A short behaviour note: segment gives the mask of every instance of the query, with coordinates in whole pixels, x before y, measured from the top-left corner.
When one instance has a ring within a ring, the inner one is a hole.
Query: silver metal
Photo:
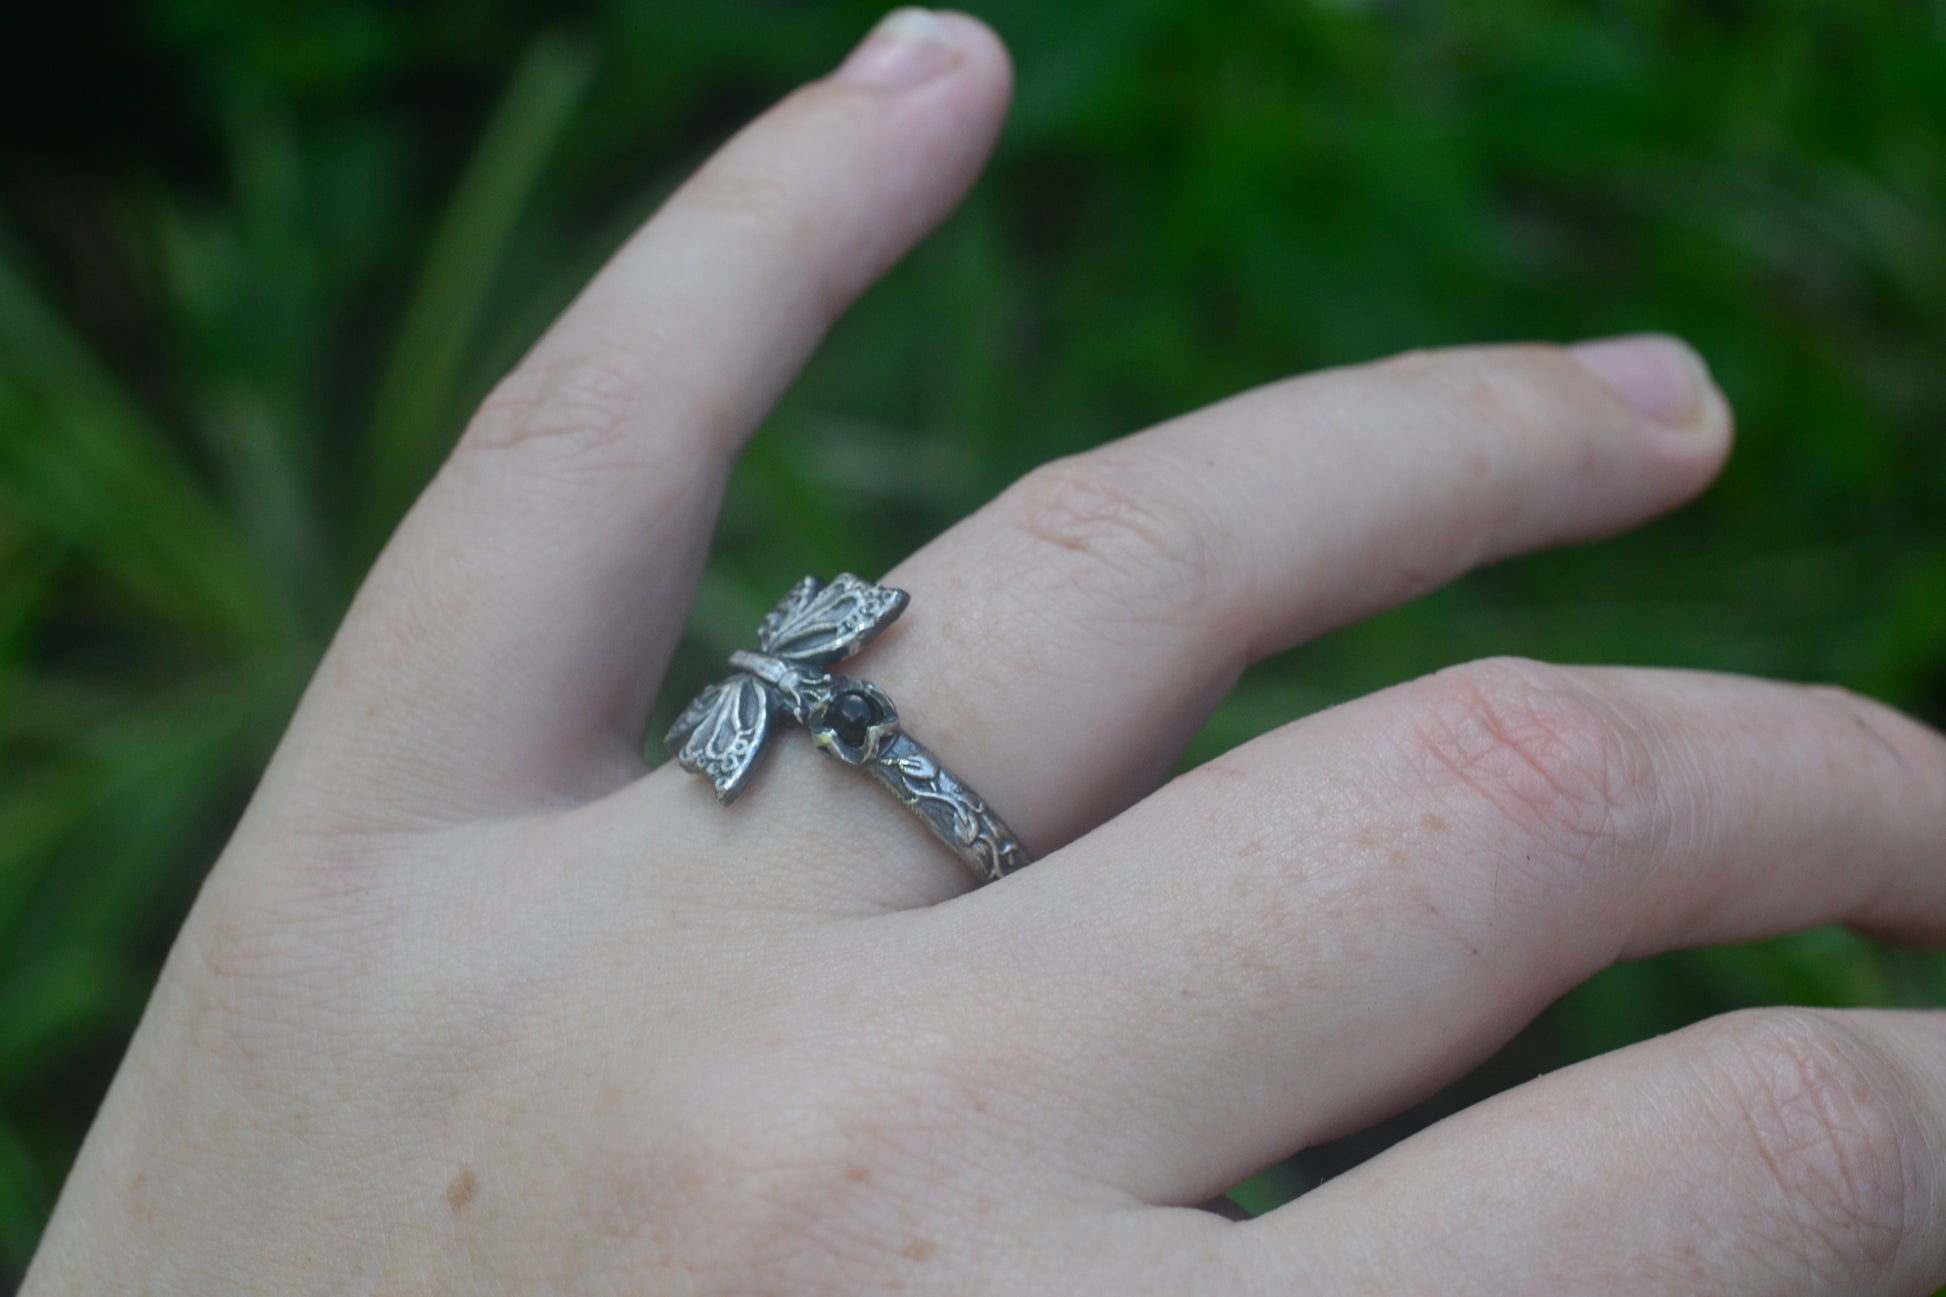
[[[903,731],[893,702],[872,684],[828,673],[825,669],[859,652],[902,613],[910,599],[906,593],[843,573],[827,585],[810,576],[799,582],[760,624],[758,652],[736,651],[728,661],[737,673],[705,689],[683,712],[664,740],[683,768],[710,777],[720,804],[732,803],[748,783],[779,715],[805,726],[822,752],[843,764],[862,768],[918,816],[982,882],[993,881],[1030,863],[1030,857],[1004,822],[924,746]]]

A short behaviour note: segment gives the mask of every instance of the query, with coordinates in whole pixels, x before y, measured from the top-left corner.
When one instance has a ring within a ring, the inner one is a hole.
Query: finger
[[[1007,57],[992,33],[967,17],[904,11],[888,19],[834,76],[796,92],[724,146],[618,254],[488,401],[382,558],[352,612],[325,674],[334,713],[351,717],[363,772],[464,804],[534,801],[639,772],[639,737],[645,710],[685,617],[726,473],[740,446],[835,316],[957,202],[989,153],[1009,92]]]
[[[1226,1291],[1304,1291],[1627,1297],[1795,1297],[1812,1292],[1862,1297],[1923,1297],[1946,1281],[1946,1013],[1769,1011],[1735,1014],[1536,1080],[1455,1116],[1265,1218],[1232,1229],[1225,1246]]]
[[[1084,1095],[1046,1089],[1046,1125],[1076,1132],[1061,1156],[1152,1201],[1195,1202],[1252,1171],[1268,1150],[1295,1149],[1369,1124],[1462,1073],[1563,992],[1608,964],[1674,947],[1753,939],[1833,921],[1863,922],[1917,940],[1946,940],[1946,740],[1886,708],[1848,694],[1727,677],[1488,661],[1454,670],[1306,719],[1185,776],[1052,860],[941,910],[910,939],[961,951],[938,974],[972,1010],[967,1049],[1091,1082]]]
[[[1635,339],[1574,353],[1551,347],[1481,348],[1422,355],[1274,384],[1099,450],[1044,467],[894,571],[887,580],[912,592],[911,609],[854,669],[889,692],[907,728],[941,755],[1043,854],[1152,788],[1244,664],[1325,629],[1412,597],[1483,561],[1626,528],[1695,494],[1713,474],[1728,447],[1729,415],[1691,352],[1669,339]],[[762,834],[791,831],[799,883],[816,897],[905,906],[937,900],[966,886],[958,865],[898,809],[847,771],[785,752],[772,757],[732,823],[693,782],[672,769],[662,790],[696,807],[702,833],[739,835],[723,854],[763,857]],[[805,851],[799,827],[843,806],[846,830],[832,852]],[[1635,407],[1603,379],[1630,385]]]

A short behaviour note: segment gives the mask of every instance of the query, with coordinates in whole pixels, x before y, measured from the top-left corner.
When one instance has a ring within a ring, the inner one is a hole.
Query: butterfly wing
[[[796,584],[765,617],[759,628],[758,635],[760,646],[767,652],[774,652],[773,646],[781,629],[800,615],[806,607],[823,587],[823,582],[815,576],[806,576]]]
[[[842,574],[823,587],[810,577],[799,583],[761,626],[758,639],[765,652],[816,667],[825,667],[859,651],[901,614],[910,598],[904,591],[867,582],[851,574]]]
[[[719,801],[726,805],[734,801],[749,780],[766,741],[773,718],[773,703],[769,690],[755,678],[742,672],[705,689],[682,713],[664,741],[684,769],[710,777]]]

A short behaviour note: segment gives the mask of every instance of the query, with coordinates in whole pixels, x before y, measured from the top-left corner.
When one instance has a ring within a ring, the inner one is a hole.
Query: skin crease
[[[643,722],[683,623],[733,454],[842,308],[951,209],[976,176],[1004,116],[1010,73],[998,39],[970,18],[906,12],[726,146],[615,259],[484,407],[368,579],[179,939],[25,1283],[24,1294],[768,1294],[1930,1294],[1946,1273],[1946,1014],[1776,1010],[1730,1016],[1538,1079],[1456,1116],[1264,1219],[1236,1223],[1193,1207],[1272,1159],[1375,1120],[1459,1075],[1572,984],[1615,959],[1844,921],[1914,944],[1946,941],[1946,741],[1875,703],[1840,692],[1687,673],[1474,662],[1305,719],[1155,789],[1185,739],[1246,663],[1513,553],[1623,531],[1703,490],[1729,450],[1730,411],[1691,352],[1667,338],[1433,352],[1274,384],[1034,473],[886,578],[913,593],[912,611],[857,664],[1043,858],[982,891],[881,791],[786,731],[736,808],[718,808],[702,779],[640,761]]]

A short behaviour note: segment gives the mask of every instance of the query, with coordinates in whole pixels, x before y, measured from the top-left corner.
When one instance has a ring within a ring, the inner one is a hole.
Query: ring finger
[[[908,994],[967,1002],[959,1049],[1012,1070],[988,1083],[1007,1088],[1025,1073],[1091,1078],[1081,1093],[1043,1085],[1018,1102],[1013,1119],[1064,1133],[1061,1163],[1156,1202],[1194,1202],[1244,1178],[1265,1158],[1365,1127],[1461,1074],[1573,985],[1613,963],[1677,947],[1757,939],[1829,922],[1853,922],[1920,943],[1946,939],[1946,740],[1884,707],[1835,691],[1691,673],[1475,662],[1305,719],[1185,776],[1070,848],[1049,868],[912,919],[904,938],[921,951],[955,944],[937,983],[914,978]]]

